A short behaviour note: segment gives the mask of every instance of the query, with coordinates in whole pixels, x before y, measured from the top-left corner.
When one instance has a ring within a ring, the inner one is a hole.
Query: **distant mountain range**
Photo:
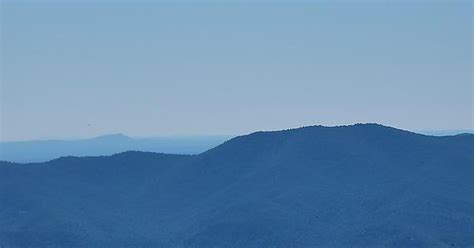
[[[474,247],[474,135],[460,135],[443,137],[427,136],[375,124],[359,124],[350,126],[330,127],[314,126],[276,132],[259,132],[234,138],[212,149],[197,155],[176,155],[140,152],[127,152],[110,156],[88,157],[65,157],[44,163],[26,164],[0,162],[0,247],[431,247]]]
[[[131,150],[140,151],[180,154],[197,154],[203,152],[216,146],[231,138],[230,136],[176,136],[164,137],[142,138],[133,138],[120,134],[112,134],[89,139],[73,140],[56,140],[34,141],[6,142],[0,142],[0,161],[5,161],[25,163],[30,162],[43,162],[65,156],[91,156],[110,155]]]
[[[44,162],[66,156],[94,156],[111,155],[127,151],[139,151],[174,154],[184,154],[189,155],[202,153],[232,138],[232,136],[217,135],[181,136],[171,136],[140,138],[134,138],[121,134],[111,134],[88,139],[64,140],[38,140],[26,141],[0,142],[0,161],[16,162],[21,163]],[[427,135],[440,136],[467,134],[473,134],[474,130],[437,130],[433,131],[419,131],[418,133]]]
[[[427,135],[440,136],[449,136],[463,134],[474,134],[474,130],[470,129],[459,129],[457,130],[427,130],[419,131],[418,133]]]

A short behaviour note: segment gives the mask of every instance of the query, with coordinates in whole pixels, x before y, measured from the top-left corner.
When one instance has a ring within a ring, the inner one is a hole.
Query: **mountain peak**
[[[351,149],[351,147],[357,147],[363,145],[368,146],[372,145],[376,147],[382,144],[385,145],[395,146],[408,140],[418,140],[422,135],[399,129],[375,123],[359,123],[351,125],[329,126],[315,125],[283,130],[273,131],[261,131],[237,137],[229,140],[203,154],[212,154],[218,152],[223,152],[226,154],[238,152],[248,154],[245,156],[254,156],[256,151],[263,151],[276,154],[291,153],[298,151],[308,153],[318,154],[330,151],[341,151]]]
[[[114,134],[110,134],[99,136],[98,136],[92,139],[99,140],[128,140],[132,139],[130,137],[125,135],[121,133],[118,133]]]
[[[347,125],[329,126],[317,125],[305,126],[297,128],[293,128],[281,130],[271,131],[259,131],[240,137],[257,136],[267,134],[298,134],[302,133],[309,134],[330,134],[335,133],[339,135],[364,134],[372,135],[389,133],[394,132],[401,134],[417,134],[412,132],[405,130],[383,125],[376,123],[357,123],[355,124]]]

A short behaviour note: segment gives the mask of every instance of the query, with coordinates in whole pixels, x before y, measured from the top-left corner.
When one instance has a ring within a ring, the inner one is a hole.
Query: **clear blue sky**
[[[123,1],[74,1],[17,1],[5,0],[1,7],[1,140],[10,140],[77,137],[85,137],[118,132],[137,136],[187,134],[238,134],[259,130],[281,129],[315,124],[334,125],[362,122],[376,122],[410,130],[468,129],[473,127],[472,34],[472,1],[321,1],[292,3],[288,1],[261,1],[257,3],[230,1],[203,2],[191,1],[163,2],[159,3]]]

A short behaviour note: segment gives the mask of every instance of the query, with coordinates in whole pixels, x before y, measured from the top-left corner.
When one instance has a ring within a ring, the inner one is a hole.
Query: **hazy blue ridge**
[[[435,136],[448,136],[457,135],[470,134],[474,134],[474,130],[470,129],[460,129],[458,130],[428,130],[418,131],[418,133]]]
[[[132,150],[152,152],[180,154],[198,154],[218,145],[226,140],[230,139],[230,136],[178,136],[145,138],[133,138],[120,134],[112,134],[89,139],[75,140],[56,140],[34,141],[6,142],[0,142],[0,160],[14,162],[26,163],[31,162],[43,162],[65,156],[94,156],[109,155]]]

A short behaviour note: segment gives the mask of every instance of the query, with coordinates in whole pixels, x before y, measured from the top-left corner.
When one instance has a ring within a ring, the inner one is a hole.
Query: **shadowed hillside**
[[[134,152],[127,152],[105,157],[65,157],[45,163],[29,164],[1,163],[0,168],[0,247],[472,247],[474,241],[474,135],[438,137],[426,136],[375,124],[359,124],[354,126],[327,127],[317,126],[274,132],[259,132],[235,138],[209,151],[192,156]]]

